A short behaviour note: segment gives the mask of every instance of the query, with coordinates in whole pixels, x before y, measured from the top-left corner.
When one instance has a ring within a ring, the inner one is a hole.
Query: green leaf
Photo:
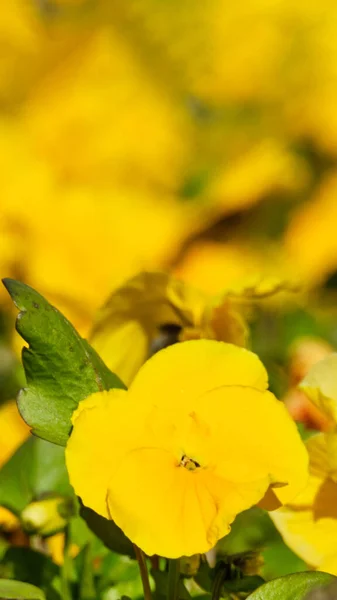
[[[327,585],[337,578],[329,574],[321,572],[313,572],[309,571],[285,576],[271,581],[263,585],[252,593],[247,600],[304,600],[309,592],[316,588]]]
[[[46,594],[49,600],[58,600],[59,596],[53,586],[55,581],[59,575],[59,567],[47,556],[39,552],[27,547],[13,547],[8,548],[1,561],[0,570],[0,577],[7,579],[16,580],[30,584],[42,589]]]
[[[44,593],[38,588],[32,585],[22,582],[2,579],[0,582],[0,596],[1,600],[46,600]]]
[[[30,437],[13,455],[0,471],[0,505],[6,507],[15,514],[20,515],[21,511],[33,500],[37,499],[49,494],[56,493],[66,496],[73,496],[73,491],[70,485],[65,464],[64,448],[38,438]]]
[[[132,542],[128,539],[120,528],[111,520],[106,519],[98,514],[93,510],[82,505],[80,509],[80,515],[86,522],[91,531],[101,540],[106,547],[115,552],[133,557],[135,556],[134,550]]]
[[[50,304],[37,292],[23,283],[6,278],[2,281],[20,312],[16,324],[16,329],[25,341],[29,343],[29,348],[23,348],[22,359],[28,386],[19,392],[18,405],[21,414],[35,435],[59,445],[66,445],[71,429],[71,416],[80,401],[95,392],[112,388],[124,388],[125,386],[117,376],[112,373],[86,340],[82,339],[72,325],[55,307]]]

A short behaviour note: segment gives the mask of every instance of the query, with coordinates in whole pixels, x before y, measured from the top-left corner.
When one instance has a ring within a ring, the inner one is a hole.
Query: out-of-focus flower
[[[52,559],[56,564],[61,565],[64,563],[65,534],[61,532],[50,537],[46,538],[46,546],[50,555]],[[80,551],[80,547],[76,544],[72,543],[68,551],[70,556],[74,558],[78,555]]]
[[[306,444],[310,460],[310,477],[308,485],[290,504],[271,513],[271,517],[279,530],[288,546],[310,565],[324,571],[337,574],[337,554],[335,541],[337,534],[337,495],[336,468],[331,466],[331,460],[336,465],[337,454],[332,455],[327,443],[328,439],[326,434],[320,433],[309,439]]]
[[[225,214],[249,208],[268,196],[284,190],[292,192],[303,188],[307,180],[307,172],[302,162],[285,149],[279,146],[276,140],[265,139],[256,144],[249,143],[249,148],[245,150],[244,146],[226,161],[226,165],[219,165],[217,171],[207,190],[207,195],[210,201],[221,211]]]
[[[17,408],[16,402],[12,401],[6,403],[0,407],[0,425],[2,434],[0,441],[0,467],[4,464],[29,435],[30,430],[21,417]]]
[[[262,256],[258,249],[242,243],[234,242],[222,243],[202,240],[195,243],[185,252],[174,273],[189,284],[196,285],[205,292],[213,294],[218,292],[219,288],[224,288],[236,290],[252,283],[256,285],[257,281],[269,279],[268,266],[268,256]]]
[[[333,349],[325,340],[319,338],[305,337],[296,340],[289,351],[289,390],[283,400],[294,420],[305,424],[308,428],[326,431],[330,429],[330,422],[328,417],[318,409],[308,397],[303,390],[297,388],[298,384],[307,374],[314,365],[332,353]]]
[[[324,281],[329,274],[337,269],[337,241],[335,233],[335,225],[337,221],[337,175],[333,174],[326,178],[313,199],[309,202],[302,205],[291,220],[285,237],[284,246],[285,257],[298,280],[310,286],[316,285]]]
[[[203,293],[165,273],[155,272],[144,272],[131,279],[112,294],[99,314],[91,336],[91,343],[109,367],[120,376],[125,383],[129,384],[140,367],[151,354],[167,345],[188,339],[207,338],[230,342],[240,345],[245,345],[248,332],[239,308],[225,292],[213,297]]]
[[[191,137],[191,126],[187,111],[171,94],[165,85],[161,86],[152,75],[149,66],[140,60],[139,52],[119,30],[106,27],[94,28],[92,35],[47,78],[41,82],[24,107],[23,113],[32,141],[39,156],[48,162],[61,181],[83,184],[95,184],[99,188],[103,185],[129,183],[131,178],[134,186],[156,185],[160,195],[165,189],[172,192],[180,178],[188,156]]]
[[[23,529],[29,534],[37,534],[46,537],[54,535],[64,529],[69,519],[75,512],[73,499],[68,497],[55,496],[31,502],[25,507],[20,516]]]
[[[307,456],[295,426],[282,403],[267,391],[267,374],[257,356],[240,347],[209,340],[193,340],[169,347],[157,353],[140,370],[128,391],[116,390],[94,394],[80,404],[73,417],[73,430],[66,449],[66,461],[72,485],[85,504],[107,518],[112,518],[128,537],[149,555],[156,554],[174,558],[209,551],[220,537],[226,535],[236,514],[260,501],[268,491],[282,503],[297,495],[305,484],[307,477]]]
[[[289,546],[312,566],[337,574],[337,553],[335,543],[335,537],[337,533],[337,382],[336,370],[337,364],[337,353],[332,353],[318,363],[314,364],[302,382],[300,387],[307,396],[322,412],[328,419],[330,429],[309,439],[307,445],[310,461],[310,477],[308,485],[303,492],[289,504],[272,515],[273,520]]]
[[[324,359],[314,364],[299,386],[313,403],[323,412],[330,421],[332,427],[337,431],[337,353],[332,353],[327,355]]]

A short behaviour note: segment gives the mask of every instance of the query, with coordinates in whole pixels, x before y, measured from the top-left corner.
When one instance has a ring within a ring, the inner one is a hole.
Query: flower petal
[[[325,437],[322,433],[310,439],[307,444],[312,464],[310,478],[307,486],[303,492],[289,505],[271,513],[271,518],[282,535],[287,545],[304,560],[314,567],[319,567],[336,553],[337,520],[332,518],[322,518],[316,519],[313,510],[314,502],[324,481],[324,477],[328,466],[326,462],[327,458]]]
[[[83,503],[104,517],[109,518],[106,505],[106,497],[111,470],[130,443],[132,437],[137,444],[139,412],[135,407],[131,408],[128,403],[126,391],[118,389],[95,393],[79,404],[79,407],[73,416],[73,429],[66,448],[66,463],[71,483],[77,495],[81,497]]]
[[[91,335],[91,343],[112,371],[116,372],[127,385],[131,382],[140,367],[148,357],[151,341],[159,334],[161,326],[169,324],[184,327],[192,327],[199,324],[204,307],[206,296],[189,286],[163,272],[143,272],[128,281],[114,292],[110,297],[100,313]]]
[[[229,387],[225,386],[211,391],[200,397],[195,404],[195,412],[198,418],[209,426],[209,438],[208,445],[212,447],[212,458],[216,465],[216,472],[233,482],[251,482],[265,479],[271,484],[281,484],[282,488],[276,486],[273,490],[278,499],[283,503],[293,498],[305,487],[308,476],[308,455],[294,423],[290,417],[284,405],[269,392],[263,392],[252,388],[236,386]]]
[[[299,386],[314,404],[337,425],[337,380],[336,376],[337,364],[337,353],[333,353],[328,356],[314,365]]]
[[[267,389],[268,377],[264,367],[257,356],[246,349],[222,342],[211,340],[190,340],[161,350],[145,363],[130,386],[129,393],[135,400],[151,402],[161,407],[175,407],[179,410],[193,408],[196,398],[206,392],[218,387],[236,385],[253,387],[262,390]]]

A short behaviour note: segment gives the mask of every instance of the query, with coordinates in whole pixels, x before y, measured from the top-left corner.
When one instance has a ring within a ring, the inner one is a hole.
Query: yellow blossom
[[[150,555],[157,554],[173,558],[206,552],[223,536],[229,532],[231,523],[237,514],[263,499],[268,491],[282,503],[289,501],[301,491],[307,479],[307,455],[296,429],[285,408],[267,389],[267,373],[256,355],[242,348],[211,340],[192,340],[166,348],[155,355],[141,368],[128,391],[118,390],[97,393],[82,401],[73,416],[73,430],[66,449],[66,460],[71,483],[84,504],[103,516],[114,520],[131,540]]]
[[[337,551],[336,547],[337,527],[337,483],[332,478],[331,461],[336,462],[337,455],[333,456],[329,447],[327,434],[321,433],[309,439],[306,444],[310,460],[310,475],[308,484],[304,491],[297,496],[296,500],[270,514],[272,519],[289,547],[311,566],[337,575]]]
[[[101,310],[92,332],[91,342],[110,369],[117,373],[126,384],[130,383],[140,367],[153,352],[177,341],[199,338],[207,338],[230,342],[239,345],[245,345],[247,338],[247,328],[236,304],[224,293],[217,296],[210,296],[164,273],[158,272],[143,272],[128,281],[114,292]]]
[[[234,289],[252,279],[252,274],[260,273],[260,279],[266,275],[266,270],[269,265],[268,257],[262,255],[256,247],[252,247],[239,241],[235,242],[222,243],[202,240],[196,242],[190,246],[184,254],[175,271],[176,275],[193,285],[197,284],[203,291],[214,294],[221,288]]]
[[[336,201],[337,187],[337,172],[327,175],[316,192],[314,198],[300,206],[290,222],[284,238],[284,255],[297,279],[311,286],[321,283],[337,269],[337,239],[335,233],[335,225],[337,218],[337,205]]]
[[[308,485],[300,495],[291,503],[272,514],[272,518],[289,546],[310,565],[337,575],[337,552],[335,540],[337,535],[337,381],[336,373],[337,361],[337,353],[331,353],[322,360],[313,365],[301,383],[300,388],[321,412],[326,417],[329,428],[327,432],[319,434],[309,439],[307,445],[310,461],[309,469],[310,475]]]
[[[17,408],[16,402],[12,401],[6,403],[0,407],[0,425],[2,434],[0,441],[0,467],[4,464],[28,436],[30,430],[21,417]]]
[[[313,365],[299,386],[313,403],[329,418],[332,426],[337,432],[337,378],[336,374],[337,364],[337,353],[330,353],[324,358]]]

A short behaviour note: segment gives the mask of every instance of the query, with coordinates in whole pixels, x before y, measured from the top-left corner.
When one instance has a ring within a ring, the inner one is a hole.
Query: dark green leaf
[[[71,416],[80,401],[94,392],[112,388],[123,388],[124,384],[107,367],[87,341],[83,340],[71,324],[56,308],[51,305],[37,292],[23,283],[9,279],[3,279],[4,284],[20,312],[17,319],[16,328],[24,340],[29,343],[29,348],[23,348],[22,357],[28,386],[21,391],[18,398],[19,409],[24,419],[31,426],[33,434],[56,444],[65,445],[71,430]]]
[[[55,579],[59,574],[59,568],[50,558],[43,554],[27,547],[10,547],[3,556],[0,567],[0,577],[17,580],[34,585],[46,592],[48,598],[57,599],[58,595],[52,586]]]
[[[233,580],[225,581],[223,585],[224,589],[228,592],[238,593],[243,592],[250,592],[255,590],[263,584],[264,582],[263,578],[258,575],[253,575],[251,576],[246,576]]]
[[[70,485],[66,469],[63,448],[38,438],[30,437],[13,455],[0,471],[0,504],[18,515],[31,501],[55,492],[67,496],[73,496],[73,491]]]
[[[131,542],[117,525],[111,520],[106,519],[96,513],[91,509],[81,505],[80,512],[81,516],[86,522],[88,526],[99,539],[101,539],[105,546],[111,550],[120,554],[124,554],[134,558],[134,550]]]
[[[0,596],[1,600],[8,600],[12,599],[17,600],[45,600],[45,596],[43,592],[35,586],[17,581],[8,580],[2,579],[4,580],[0,580]]]
[[[252,593],[248,598],[251,600],[304,600],[309,592],[316,588],[327,585],[337,578],[326,573],[318,572],[303,572],[282,577],[271,581],[263,585]]]

